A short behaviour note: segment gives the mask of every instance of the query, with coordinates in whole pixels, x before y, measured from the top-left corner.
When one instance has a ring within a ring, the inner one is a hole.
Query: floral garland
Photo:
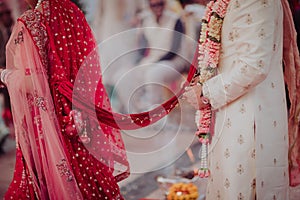
[[[221,45],[221,34],[223,22],[227,9],[230,0],[213,0],[208,3],[205,14],[202,20],[202,25],[199,43],[198,71],[195,76],[199,79],[198,83],[202,85],[204,83],[215,75],[219,61]],[[201,147],[200,168],[197,174],[202,178],[207,178],[210,174],[208,167],[207,161],[208,151],[208,145],[210,141],[212,129],[212,111],[211,106],[207,106],[206,108],[202,109],[198,112],[200,116],[196,116],[196,123],[199,130],[195,134],[199,137],[199,141],[202,145]]]

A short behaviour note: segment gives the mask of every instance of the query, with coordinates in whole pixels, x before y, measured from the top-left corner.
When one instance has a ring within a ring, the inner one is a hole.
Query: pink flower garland
[[[199,42],[199,53],[198,62],[199,78],[199,82],[201,85],[208,80],[213,77],[216,73],[216,69],[218,65],[219,61],[221,45],[221,34],[224,16],[225,16],[227,9],[230,0],[215,0],[208,3],[205,14],[202,20],[202,27]],[[209,106],[199,111],[200,115],[198,119],[196,116],[196,119],[198,130],[196,134],[199,138],[199,142],[202,144],[201,149],[200,168],[197,174],[202,178],[206,178],[210,176],[210,172],[208,168],[207,160],[208,152],[208,145],[210,141],[211,128],[212,120],[212,110],[210,106]]]

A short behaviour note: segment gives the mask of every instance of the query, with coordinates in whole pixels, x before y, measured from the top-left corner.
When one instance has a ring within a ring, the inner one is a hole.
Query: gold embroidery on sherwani
[[[230,180],[229,182],[228,178],[226,178],[224,185],[227,190],[230,186]]]
[[[220,170],[220,167],[218,161],[216,164],[216,170]]]
[[[258,63],[258,68],[264,68],[265,66],[264,61],[263,60],[259,60]]]
[[[247,72],[247,67],[249,66],[246,65],[242,67],[241,68],[240,72],[243,74],[246,74]]]
[[[254,148],[251,154],[251,158],[255,159],[256,151]]]
[[[240,36],[240,35],[238,31],[236,30],[234,30],[234,36],[237,40]]]
[[[232,32],[230,32],[228,38],[229,40],[233,42],[234,40],[234,33]]]
[[[226,127],[229,128],[232,126],[232,123],[230,118],[228,118],[226,123]]]
[[[234,2],[234,8],[237,9],[241,7],[239,6],[241,6],[239,1],[237,0]]]
[[[249,14],[247,14],[246,23],[249,25],[253,23],[253,19],[251,15]]]
[[[272,82],[271,84],[271,88],[274,89],[275,87],[275,83]]]
[[[244,140],[243,135],[240,135],[238,138],[238,142],[241,146],[244,142]]]
[[[263,6],[266,7],[268,5],[269,1],[270,0],[261,0]]]
[[[226,92],[230,91],[229,90],[230,84],[225,84],[224,87]]]
[[[275,43],[273,46],[273,51],[275,52],[277,49],[277,45]]]
[[[262,106],[260,104],[258,107],[260,112],[261,110],[262,112]]]
[[[262,28],[259,33],[259,38],[261,39],[265,39],[266,35],[266,33],[264,29]]]
[[[230,152],[228,148],[225,150],[225,151],[224,155],[226,159],[227,157],[227,160],[230,156]]]
[[[221,199],[221,194],[219,190],[217,192],[217,196],[216,196],[218,200]]]
[[[240,200],[244,200],[244,195],[241,193],[240,192],[237,199]]]
[[[240,109],[240,113],[243,114],[246,112],[246,108],[244,104],[242,104]]]
[[[244,167],[240,164],[237,169],[237,173],[241,175],[244,173]]]

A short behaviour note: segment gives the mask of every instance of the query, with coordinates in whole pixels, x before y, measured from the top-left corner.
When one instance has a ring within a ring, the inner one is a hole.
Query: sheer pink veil
[[[21,180],[29,180],[28,184],[33,186],[35,195],[38,199],[83,199],[73,174],[65,152],[63,138],[61,132],[59,123],[55,114],[55,108],[49,87],[47,69],[48,65],[47,58],[47,50],[48,40],[45,26],[43,22],[44,17],[40,12],[36,11],[30,10],[19,18],[18,23],[10,40],[10,44],[15,44],[15,59],[8,58],[8,73],[5,80],[10,94],[16,135],[17,139],[17,152],[21,152],[24,165],[23,175],[28,177]],[[43,6],[48,9],[47,1]]]

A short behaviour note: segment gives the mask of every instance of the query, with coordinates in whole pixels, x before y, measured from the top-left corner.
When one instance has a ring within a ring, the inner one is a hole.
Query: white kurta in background
[[[227,200],[236,199],[245,200],[254,199],[256,194],[258,200],[283,200],[288,199],[288,142],[287,113],[283,75],[282,59],[283,13],[280,0],[235,0],[230,2],[228,10],[223,24],[222,35],[222,54],[219,66],[220,70],[218,75],[210,80],[204,85],[203,92],[209,99],[216,112],[216,125],[215,132],[210,149],[210,168],[212,173],[209,181],[207,193],[207,200],[215,200],[222,199]]]

